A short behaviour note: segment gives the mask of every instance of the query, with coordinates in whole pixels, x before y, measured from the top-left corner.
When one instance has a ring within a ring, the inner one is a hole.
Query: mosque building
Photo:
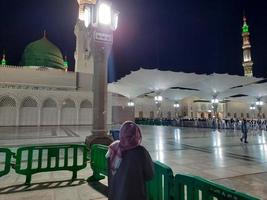
[[[25,49],[21,59],[20,66],[16,66],[8,65],[8,55],[3,54],[0,67],[0,126],[30,126],[53,125],[92,125],[93,99],[93,79],[94,73],[91,64],[90,49],[85,49],[84,43],[88,42],[86,38],[86,27],[81,16],[84,11],[82,8],[84,1],[78,1],[80,6],[79,11],[79,18],[75,27],[76,43],[76,50],[74,55],[76,63],[74,72],[67,71],[68,67],[67,57],[64,58],[59,48],[51,42],[45,32],[42,38],[29,44]],[[228,87],[218,93],[213,94],[206,92],[202,92],[202,88],[196,87],[192,89],[192,85],[182,85],[175,82],[166,83],[166,72],[154,71],[152,74],[150,70],[139,69],[140,73],[136,72],[125,77],[127,83],[120,86],[118,82],[109,84],[108,105],[107,111],[108,115],[107,124],[119,123],[127,119],[132,119],[140,117],[153,118],[173,118],[174,116],[187,117],[208,117],[212,106],[209,99],[205,101],[199,94],[207,94],[206,98],[210,98],[215,95],[222,98],[218,106],[218,111],[222,117],[241,117],[245,115],[248,117],[250,112],[248,102],[238,101],[233,100],[234,96],[241,91],[232,92],[236,86],[243,85],[250,85],[261,80],[253,77],[249,38],[248,25],[244,17],[243,35],[243,44],[244,58],[243,65],[246,78],[228,75],[226,76],[230,79],[236,79],[235,84]],[[142,83],[142,79],[148,81],[150,77],[155,79],[154,73],[159,73],[165,82],[158,81],[153,85],[154,89],[151,92],[151,85],[146,86],[145,82],[142,86],[134,85],[137,83]],[[186,83],[185,77],[192,81],[192,76],[199,76],[195,74],[190,74],[173,72],[170,76],[180,77]],[[213,76],[203,75],[196,79],[204,82]],[[155,103],[154,99],[159,94],[163,96],[164,101]],[[151,73],[144,79],[141,77],[148,72]],[[172,105],[176,102],[179,106],[179,110]],[[252,96],[243,91],[241,95]],[[127,85],[133,79],[132,85]],[[226,95],[231,88],[231,94]],[[214,75],[215,79],[221,77]],[[124,83],[121,79],[120,83]],[[179,80],[174,77],[174,80]],[[137,74],[140,78],[136,77]]]

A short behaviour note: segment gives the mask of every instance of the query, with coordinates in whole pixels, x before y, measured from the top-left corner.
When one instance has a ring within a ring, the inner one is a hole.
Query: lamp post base
[[[99,144],[108,145],[106,146],[110,145],[113,141],[112,137],[111,137],[107,135],[89,135],[91,136],[87,136],[85,140],[85,144],[90,148],[93,144]]]

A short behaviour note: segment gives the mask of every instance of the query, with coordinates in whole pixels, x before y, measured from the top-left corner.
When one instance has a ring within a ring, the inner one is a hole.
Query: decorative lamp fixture
[[[255,110],[257,108],[253,105],[251,105],[250,108],[250,110]]]
[[[135,103],[134,105],[134,102],[130,101],[129,103],[128,101],[128,106],[130,107],[134,107]]]
[[[218,104],[219,102],[220,101],[216,98],[212,98],[211,101],[212,104]]]
[[[108,27],[112,29],[112,30],[116,30],[118,26],[118,24],[119,12],[113,9],[112,6],[111,2],[106,0],[100,0],[96,3],[98,4],[93,4],[87,5],[83,8],[83,12],[80,12],[79,18],[82,22],[83,20],[86,27],[88,27],[91,25],[91,26],[96,27],[100,24],[100,25]]]
[[[154,99],[156,102],[162,102],[163,98],[162,96],[155,96]]]
[[[100,24],[108,25],[112,25],[111,24],[112,19],[111,21],[112,16],[111,5],[105,2],[101,2],[99,5],[98,10],[98,20]]]
[[[181,106],[177,103],[174,103],[173,107],[175,108],[179,108]]]
[[[90,11],[92,11],[88,8],[85,8],[84,12],[84,16],[82,18],[84,21],[85,26],[88,27],[89,25],[90,23],[91,25],[91,15]]]
[[[262,106],[264,104],[263,101],[259,100],[257,100],[256,103],[257,106]]]

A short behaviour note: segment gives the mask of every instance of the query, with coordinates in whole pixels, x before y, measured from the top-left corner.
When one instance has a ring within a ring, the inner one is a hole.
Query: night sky
[[[116,80],[141,67],[145,68],[200,73],[225,73],[243,75],[242,58],[242,41],[241,32],[243,11],[245,11],[250,28],[252,49],[252,57],[254,64],[254,76],[259,77],[267,77],[267,13],[267,0],[261,0],[138,0],[113,0],[113,5],[120,13],[118,30],[114,34],[114,41],[113,48],[109,62],[109,82]],[[70,63],[70,68],[73,69],[74,65],[75,38],[74,31],[78,10],[77,0],[0,0],[1,12],[0,51],[5,50],[7,56],[8,64],[18,65],[23,51],[27,44],[42,37],[44,28],[47,32],[48,39],[58,46],[64,55],[67,55]]]

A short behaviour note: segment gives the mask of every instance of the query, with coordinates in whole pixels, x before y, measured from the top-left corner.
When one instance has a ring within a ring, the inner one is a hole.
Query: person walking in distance
[[[110,145],[106,156],[108,159],[108,200],[147,200],[145,182],[151,180],[154,175],[154,166],[151,158],[148,152],[141,144],[142,137],[140,129],[134,122],[130,121],[126,121],[120,128],[119,141],[115,141]]]
[[[247,138],[248,129],[247,124],[247,120],[244,118],[241,125],[242,137],[241,136],[240,140],[242,143],[244,139],[244,143],[248,143]]]

